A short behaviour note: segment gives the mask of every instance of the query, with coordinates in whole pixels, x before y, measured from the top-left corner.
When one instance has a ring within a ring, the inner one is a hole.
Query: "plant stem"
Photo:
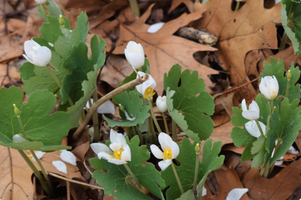
[[[106,101],[117,95],[126,90],[142,83],[147,80],[149,75],[147,74],[144,75],[144,76],[137,79],[131,81],[115,89],[101,98],[95,102],[94,103],[88,112],[83,122],[83,124],[82,122],[74,133],[73,137],[78,137],[90,120],[95,110],[102,104]]]
[[[44,11],[46,16],[49,15],[49,14],[46,9],[44,3],[41,4],[41,5]]]
[[[152,135],[152,142],[153,144],[157,144],[157,137],[156,133],[154,129],[153,121],[151,117],[148,118],[149,126],[149,131]]]
[[[193,190],[195,190],[197,185],[198,174],[199,170],[199,154],[196,153],[196,157],[195,168],[194,179]]]
[[[55,74],[54,73],[52,69],[54,68],[49,64],[48,63],[47,68],[54,79],[55,81],[58,85],[61,90],[62,86],[59,80]],[[70,97],[68,97],[68,101],[70,105],[71,106],[75,105],[74,104]]]
[[[164,123],[166,134],[170,135],[169,134],[169,132],[168,125],[166,119],[165,113],[163,112],[162,111],[162,115]]]
[[[156,127],[158,132],[161,133],[162,131],[159,125],[153,110],[152,101],[150,100],[148,100],[149,104],[149,110],[150,110],[153,121]]]
[[[143,136],[140,130],[139,129],[138,124],[134,127],[132,128],[137,132],[140,139],[140,144],[143,144],[144,142]]]
[[[171,163],[172,168],[176,179],[180,190],[182,195],[184,192],[183,188],[178,175],[173,163]]]
[[[136,17],[140,17],[140,11],[138,5],[137,0],[129,0],[130,4],[130,6],[133,12]]]
[[[283,34],[283,35],[279,49],[279,52],[283,50],[284,50],[286,42],[288,37],[285,31]]]
[[[40,183],[45,191],[49,197],[53,197],[54,196],[54,192],[53,194],[52,191],[49,187],[47,183],[45,181],[41,174],[32,162],[22,150],[18,150],[18,151],[28,165],[31,169],[40,182]]]
[[[290,80],[287,80],[287,82],[286,95],[285,95],[287,98],[289,91]]]
[[[97,142],[99,142],[100,138],[99,128],[98,121],[98,113],[96,109],[95,112],[93,114],[93,120],[94,136],[94,140]],[[97,96],[97,92],[96,89],[93,93],[93,102],[96,102],[98,100]]]
[[[236,5],[235,10],[236,11],[239,9],[240,5],[240,1],[236,1]]]
[[[177,125],[173,119],[172,122],[172,138],[174,142],[178,143],[177,134]]]
[[[144,193],[144,192],[140,183],[137,178],[131,170],[127,164],[124,164],[124,166],[130,175],[131,177],[134,181],[138,187],[140,191]]]
[[[264,136],[264,133],[258,121],[259,120],[255,120],[257,126],[262,136],[263,134]]]
[[[35,159],[39,166],[46,181],[46,183],[51,191],[51,193],[55,193],[54,192],[51,181],[50,180],[48,176],[48,174],[40,161],[37,157],[34,151],[32,150],[30,150],[30,152],[34,159]]]

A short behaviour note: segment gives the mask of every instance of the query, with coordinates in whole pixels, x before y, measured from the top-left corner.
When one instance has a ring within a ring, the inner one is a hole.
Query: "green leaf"
[[[56,99],[53,94],[45,90],[36,92],[29,97],[27,104],[23,105],[22,101],[24,97],[21,88],[12,87],[8,89],[6,88],[0,88],[0,96],[2,97],[0,100],[0,140],[2,145],[9,147],[13,146],[20,148],[23,144],[14,144],[12,138],[15,134],[22,134],[20,126],[16,115],[14,112],[13,104],[15,104],[20,111],[21,120],[23,124],[26,137],[29,141],[34,142],[33,145],[39,146],[39,141],[44,145],[60,145],[63,138],[67,136],[70,127],[69,124],[69,119],[67,114],[63,112],[59,112],[49,115],[49,112],[56,106]],[[41,149],[33,149],[37,151]]]
[[[98,184],[105,188],[103,189],[107,195],[113,195],[116,199],[131,200],[147,200],[147,199],[151,200],[152,198],[144,194],[129,184],[126,180],[129,175],[127,171],[123,165],[117,165],[110,163],[105,160],[96,158],[92,158],[90,161],[93,168],[97,170],[93,174],[93,178],[95,178]],[[164,187],[164,181],[161,177],[160,174],[151,163],[142,164],[150,158],[150,154],[145,145],[139,146],[139,139],[137,135],[131,139],[131,142],[127,141],[129,146],[131,150],[131,160],[127,164],[132,171],[135,175],[140,183],[149,191],[153,194],[160,198],[161,196],[160,187]],[[106,171],[99,171],[104,170]]]
[[[96,89],[96,82],[98,70],[102,67],[105,61],[105,52],[103,52],[106,42],[103,41],[100,36],[98,38],[95,34],[91,40],[91,47],[92,53],[91,57],[92,63],[96,63],[94,65],[94,71],[91,71],[87,73],[88,80],[84,80],[82,83],[82,90],[84,94],[83,95],[75,104],[74,106],[68,108],[68,112],[66,113],[70,116],[71,126],[72,127],[77,127],[82,110],[86,103],[90,98],[93,93]]]
[[[49,0],[44,4],[46,9],[47,9],[47,13],[45,13],[45,9],[43,8],[42,4],[39,4],[38,7],[39,9],[36,10],[38,15],[43,19],[46,21],[47,21],[47,15],[48,15],[58,18],[60,14],[61,16],[63,13],[59,5],[53,0]]]
[[[257,140],[253,143],[253,147],[251,149],[251,153],[255,155],[253,160],[252,165],[251,167],[258,168],[263,164],[264,159],[265,149],[266,137],[262,135],[261,136],[257,138]]]
[[[180,153],[176,159],[179,163],[179,166],[175,166],[178,175],[182,185],[184,192],[189,190],[193,188],[194,174],[195,169],[196,157],[195,148],[196,142],[192,143],[186,138],[184,137],[180,146]],[[222,165],[225,156],[218,156],[220,152],[221,148],[221,142],[215,142],[212,147],[212,139],[208,139],[204,144],[203,149],[203,159],[199,166],[198,181],[199,179],[201,189],[209,173],[217,169]],[[181,196],[181,194],[171,166],[169,166],[165,171],[161,171],[162,177],[165,181],[167,189],[166,194],[167,200],[172,200],[177,198]]]
[[[52,16],[48,16],[48,22],[44,22],[41,28],[40,27],[40,31],[42,38],[43,38],[47,41],[53,44],[56,42],[59,37],[59,36],[63,36],[63,34],[61,30],[61,25],[60,27],[59,19],[57,18]]]
[[[207,92],[205,91],[205,87],[204,80],[198,77],[198,72],[194,70],[191,74],[189,70],[184,70],[181,75],[181,67],[178,65],[174,65],[171,69],[168,74],[169,75],[165,74],[164,81],[164,86],[167,93],[167,105],[168,111],[173,119],[178,125],[191,139],[196,140],[200,139],[203,140],[207,139],[211,134],[213,130],[214,124],[212,120],[209,115],[212,115],[214,111],[214,105],[212,96]],[[174,94],[170,94],[168,93],[175,90]],[[182,84],[178,87],[179,80]]]
[[[270,60],[271,64],[270,64],[266,61],[264,61],[264,70],[260,75],[261,78],[265,76],[272,76],[274,75],[277,79],[279,86],[279,91],[278,96],[284,96],[286,95],[287,85],[287,78],[284,74],[285,68],[283,61],[283,60],[279,59],[277,63],[276,58],[270,57]],[[291,103],[294,99],[300,99],[300,92],[301,92],[300,88],[300,84],[296,84],[300,77],[300,70],[292,64],[290,68],[291,74],[292,76],[289,85],[289,90],[288,97]],[[274,100],[274,105],[276,102],[276,100]]]
[[[301,13],[301,4],[290,0],[282,0],[282,4],[283,4],[281,11],[281,13],[282,25],[286,33],[291,41],[293,45],[295,55],[300,53],[301,35],[301,25],[300,21]]]
[[[148,110],[149,112],[149,108],[147,105],[143,106],[143,102],[141,98],[139,96],[138,92],[134,91],[124,91],[113,98],[113,102],[118,105],[121,104],[124,108],[125,110],[131,118],[136,118],[132,121],[130,121],[123,117],[123,121],[120,121],[112,120],[103,115],[104,118],[108,123],[110,127],[119,126],[128,127],[133,126],[144,123],[145,120],[150,116]],[[124,113],[120,113],[121,116],[124,116]]]

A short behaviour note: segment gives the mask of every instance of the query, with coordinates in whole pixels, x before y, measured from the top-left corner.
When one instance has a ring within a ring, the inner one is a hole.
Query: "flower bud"
[[[50,49],[45,46],[40,46],[39,44],[32,40],[26,40],[24,44],[24,48],[25,54],[23,54],[23,57],[28,61],[33,64],[37,66],[45,66],[50,62],[51,58],[51,53]]]
[[[198,142],[195,147],[195,151],[198,156],[200,153],[200,146]]]
[[[290,81],[292,76],[290,70],[288,70],[287,73],[286,77],[287,75],[287,80]]]
[[[61,27],[65,27],[64,20],[61,14],[59,16],[59,23]]]
[[[266,76],[262,78],[260,83],[259,85],[259,89],[260,91],[267,99],[272,100],[276,98],[278,94],[279,88],[278,82],[275,76]]]
[[[252,102],[249,106],[249,111],[247,108],[245,99],[244,98],[241,104],[242,110],[242,116],[247,119],[250,120],[255,120],[259,118],[259,114],[260,112],[258,104],[257,105],[256,101],[252,101]]]
[[[137,69],[143,66],[144,65],[145,57],[144,51],[142,45],[139,43],[138,45],[137,43],[133,41],[129,41],[129,42],[126,47],[124,51],[125,56],[128,61],[133,68],[136,69]]]
[[[166,96],[158,96],[156,101],[156,105],[159,111],[163,113],[164,112],[167,110],[166,100]]]
[[[14,113],[18,116],[20,116],[20,112],[16,105],[14,104],[13,103],[14,109]]]

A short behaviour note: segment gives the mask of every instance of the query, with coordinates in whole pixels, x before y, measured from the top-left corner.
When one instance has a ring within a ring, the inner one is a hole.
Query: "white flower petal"
[[[243,112],[248,110],[247,109],[247,108],[245,99],[243,99],[241,103],[241,107]]]
[[[62,150],[60,156],[61,159],[66,162],[72,165],[76,166],[76,159],[75,155],[71,152],[66,150]]]
[[[156,105],[159,111],[163,113],[164,112],[167,110],[166,97],[167,96],[158,96],[156,100]]]
[[[157,146],[152,144],[150,147],[150,149],[152,153],[155,157],[159,159],[163,159],[164,158],[164,154]]]
[[[163,151],[167,149],[171,149],[172,147],[172,142],[173,142],[170,136],[165,133],[161,132],[158,137],[159,142]]]
[[[275,76],[266,76],[262,78],[260,83],[259,85],[259,89],[260,91],[267,99],[272,100],[276,98],[278,94],[279,90],[279,85],[277,80]]]
[[[114,104],[110,101],[107,101],[105,102],[97,108],[97,112],[100,114],[113,114],[114,116],[115,112],[115,108]]]
[[[114,151],[118,150],[123,149],[123,144],[115,142],[116,143],[112,143],[108,146],[110,146],[110,150],[111,149]]]
[[[156,87],[156,81],[151,77],[153,76],[149,75],[148,79],[141,84],[136,86],[137,91],[142,95],[144,95],[146,89],[149,87],[153,89]],[[140,70],[138,73],[140,76],[144,76],[145,74],[144,72],[140,72]],[[138,74],[136,77],[138,78]]]
[[[112,129],[110,131],[110,139],[111,143],[117,143],[117,140],[118,132]]]
[[[114,158],[112,159],[108,159],[108,163],[109,162],[113,164],[120,165],[127,164],[127,162],[122,160],[119,160]]]
[[[168,160],[165,160],[158,162],[158,164],[161,170],[164,171],[172,162],[172,160],[170,159],[166,159]]]
[[[66,174],[67,174],[67,168],[65,163],[61,161],[57,160],[58,161],[52,161],[52,165],[54,165],[58,171],[62,172]]]
[[[246,123],[245,126],[245,127],[249,134],[253,136],[254,137],[258,138],[261,134],[259,129],[255,121],[250,121]],[[263,123],[259,121],[259,123],[264,134],[265,136],[266,132],[265,134],[266,127],[264,123],[263,125]]]
[[[15,134],[12,138],[14,142],[19,143],[26,141],[23,137],[17,134]]]
[[[112,152],[109,147],[104,144],[100,143],[93,143],[90,145],[92,150],[93,150],[95,154],[97,154],[101,152],[106,152],[104,153],[110,154]]]
[[[121,160],[126,161],[131,161],[131,151],[128,145],[126,146],[125,146],[123,150],[124,150],[121,155]]]
[[[231,190],[226,198],[226,200],[239,200],[244,194],[248,192],[248,189],[246,188],[235,188]]]
[[[202,192],[202,196],[206,196],[207,194],[207,190],[203,185]]]
[[[52,56],[50,49],[44,46],[40,47],[37,51],[37,58],[39,66],[45,66],[49,63],[51,59],[51,54]]]
[[[124,112],[126,116],[126,119],[129,121],[133,121],[137,118],[135,117],[130,117],[127,112],[126,109]]]
[[[114,153],[113,152],[109,153],[103,152],[99,152],[97,155],[99,159],[102,159],[103,158],[107,160],[113,159],[115,157],[110,153]]]
[[[137,69],[143,66],[144,64],[145,58],[144,51],[141,44],[137,44],[137,43],[133,41],[129,41],[124,51],[125,56],[128,61],[133,68],[136,69]]]
[[[150,33],[154,33],[160,30],[164,24],[164,22],[159,22],[154,24],[153,24],[148,28],[147,32]]]
[[[35,154],[38,159],[40,159],[47,153],[45,152],[39,151],[35,151]]]
[[[249,107],[249,110],[247,110],[246,103],[245,104],[245,99],[244,99],[241,104],[242,110],[242,116],[247,119],[250,120],[255,120],[259,118],[259,112],[260,114],[258,103],[257,105],[256,101],[252,101],[252,102]]]
[[[300,153],[298,152],[300,151],[296,150],[292,145],[288,150],[287,152],[291,154],[292,154],[296,155]]]
[[[172,159],[175,159],[179,154],[179,147],[177,143],[173,141],[172,142],[171,146],[172,154]]]

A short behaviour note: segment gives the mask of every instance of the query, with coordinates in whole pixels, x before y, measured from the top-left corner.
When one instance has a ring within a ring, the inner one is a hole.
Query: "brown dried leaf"
[[[204,29],[220,37],[220,40],[218,44],[220,52],[221,60],[228,62],[220,65],[230,72],[231,76],[231,81],[233,86],[238,86],[244,83],[251,82],[246,74],[244,62],[247,52],[254,49],[263,49],[267,48],[276,49],[277,45],[275,22],[280,22],[281,18],[280,15],[281,4],[278,4],[269,9],[265,9],[263,0],[257,1],[248,1],[237,11],[232,11],[231,8],[232,0],[213,0],[203,4],[197,4],[197,9],[205,9],[204,17],[194,24],[198,27],[196,28]],[[238,91],[240,98],[253,99],[257,93],[250,83],[245,86],[245,87]]]
[[[188,23],[201,17],[202,11],[190,14],[184,14],[176,19],[164,24],[164,26],[157,32],[152,34],[147,32],[149,25],[145,24],[145,22],[150,15],[152,6],[151,5],[141,18],[131,25],[130,26],[123,24],[120,25],[120,37],[117,42],[115,51],[112,53],[119,54],[123,54],[127,43],[131,40],[141,44],[150,63],[151,74],[157,82],[156,90],[160,96],[163,92],[163,74],[169,71],[171,66],[178,63],[182,66],[182,70],[188,69],[192,71],[195,70],[199,71],[199,77],[203,78],[208,90],[212,83],[207,75],[212,74],[216,74],[216,71],[206,66],[199,64],[193,57],[193,53],[199,51],[212,51],[216,50],[215,48],[187,40],[183,38],[172,35],[174,33],[181,27],[187,25]]]
[[[293,193],[295,189],[301,185],[300,173],[301,169],[301,161],[300,159],[293,162],[288,166],[283,169],[276,175],[272,178],[269,179],[261,177],[259,174],[258,169],[252,169],[244,176],[243,183],[245,187],[249,188],[249,193],[250,198],[255,199],[266,199],[273,200],[286,199]]]

